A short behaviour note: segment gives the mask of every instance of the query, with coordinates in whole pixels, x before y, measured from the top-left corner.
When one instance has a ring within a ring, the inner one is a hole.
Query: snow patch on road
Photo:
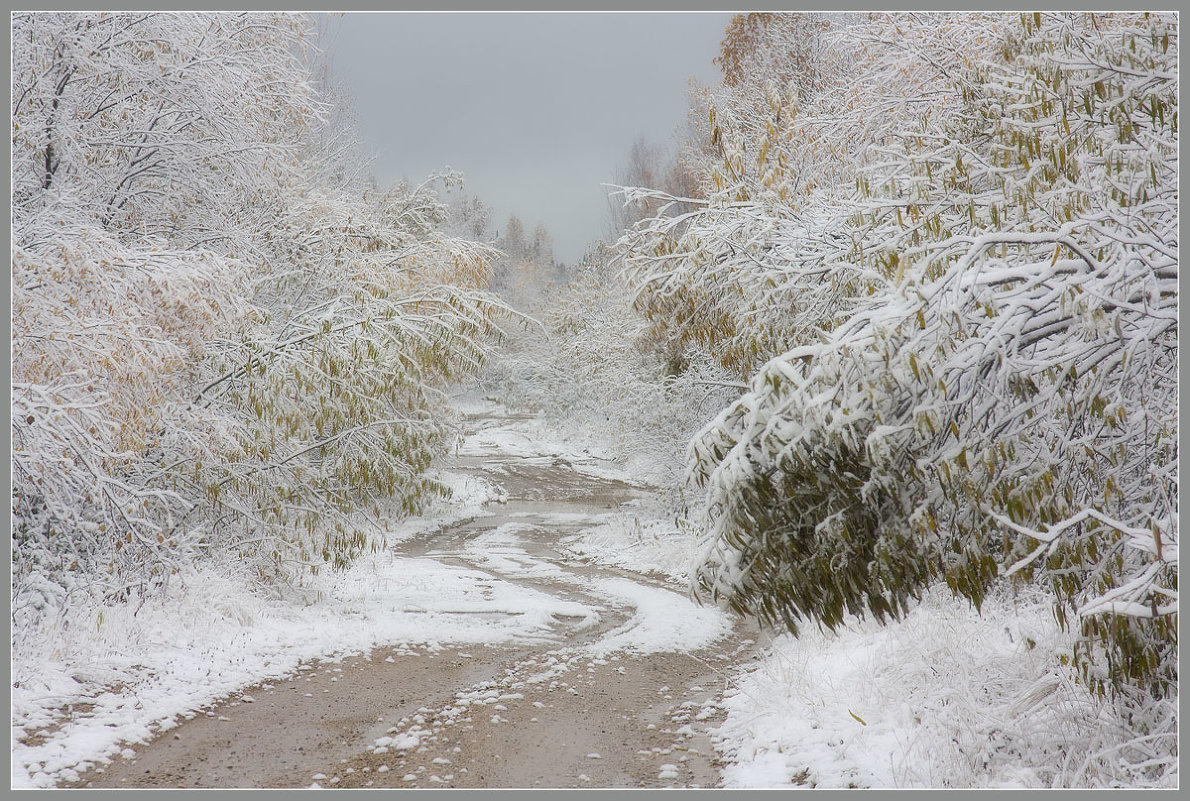
[[[519,523],[506,523],[482,534],[469,541],[463,550],[467,558],[479,566],[497,573],[515,577],[565,579],[568,574],[562,567],[528,553],[522,543],[521,532],[536,530],[536,526]]]
[[[616,566],[644,574],[661,574],[683,584],[688,584],[699,552],[698,533],[692,529],[682,529],[667,515],[661,502],[653,497],[630,501],[622,505],[622,510],[609,515],[597,525],[588,527],[561,541],[565,551],[596,563]]]
[[[637,483],[612,448],[593,440],[584,441],[572,435],[562,436],[538,419],[516,419],[506,422],[491,422],[463,439],[455,450],[456,455],[472,457],[500,456],[527,460],[530,465],[535,459],[545,464],[565,463],[570,469],[587,475],[631,483]],[[502,406],[492,403],[477,403],[473,408],[496,414],[506,413]]]
[[[427,474],[447,487],[451,492],[448,508],[438,508],[437,514],[431,514],[420,520],[408,521],[402,526],[403,532],[411,533],[418,530],[422,525],[441,527],[451,522],[455,522],[463,516],[480,513],[485,505],[492,502],[504,502],[508,496],[501,487],[476,475],[432,468]]]
[[[639,653],[690,651],[706,647],[732,630],[732,623],[727,614],[718,608],[698,606],[685,596],[668,589],[644,585],[625,579],[602,579],[591,582],[592,587],[613,600],[636,608],[629,621],[585,648],[586,652],[600,657],[618,650],[630,650]]]

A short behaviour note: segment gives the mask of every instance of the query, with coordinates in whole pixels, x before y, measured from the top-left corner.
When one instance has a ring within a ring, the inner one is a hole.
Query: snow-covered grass
[[[1097,700],[1060,664],[1056,654],[1069,643],[1052,618],[1050,599],[1030,593],[1014,599],[1005,595],[990,599],[979,613],[943,588],[932,591],[903,620],[887,625],[856,621],[832,635],[808,626],[799,639],[786,635],[774,638],[757,664],[741,674],[725,701],[727,719],[715,732],[718,747],[727,758],[724,786],[740,788],[799,786],[905,788],[1145,786],[1150,783],[1139,763],[1176,760],[1176,700],[1153,712],[1165,718],[1164,732],[1142,741],[1138,724],[1108,700]],[[1176,765],[1159,782],[1161,786],[1177,786]]]

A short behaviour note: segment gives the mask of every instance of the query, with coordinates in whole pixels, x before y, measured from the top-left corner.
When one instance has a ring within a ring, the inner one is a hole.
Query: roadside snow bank
[[[981,615],[944,589],[932,591],[904,620],[883,627],[870,621],[856,622],[832,635],[808,625],[800,638],[776,637],[761,662],[738,677],[736,689],[725,698],[726,720],[714,735],[727,760],[723,786],[739,788],[808,787],[955,787],[1145,786],[1145,778],[1122,767],[1147,751],[1176,750],[1176,730],[1171,726],[1163,741],[1138,742],[1136,729],[1107,702],[1095,699],[1059,665],[1055,654],[1067,641],[1053,621],[1049,599],[1042,597],[988,599]],[[1162,784],[1177,786],[1176,766]],[[1176,699],[1170,710],[1176,723]]]

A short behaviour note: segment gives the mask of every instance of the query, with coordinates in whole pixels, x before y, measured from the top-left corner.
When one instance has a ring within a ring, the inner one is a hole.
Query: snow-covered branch
[[[710,94],[704,174],[708,201],[678,219],[644,219],[620,244],[639,307],[668,335],[700,345],[750,383],[750,389],[697,435],[690,449],[691,473],[707,490],[709,538],[699,585],[710,595],[790,628],[804,617],[835,626],[849,611],[895,616],[936,576],[977,604],[1000,573],[1046,578],[1056,595],[1059,620],[1076,608],[1087,645],[1078,658],[1090,683],[1164,685],[1174,676],[1168,618],[1176,597],[1176,464],[1177,238],[1176,185],[1176,22],[1163,15],[942,15],[877,15],[838,26],[832,33],[848,60],[812,92],[786,92],[765,73]],[[1096,668],[1095,647],[1107,651],[1110,670]],[[1115,612],[1124,616],[1123,629],[1098,620]]]

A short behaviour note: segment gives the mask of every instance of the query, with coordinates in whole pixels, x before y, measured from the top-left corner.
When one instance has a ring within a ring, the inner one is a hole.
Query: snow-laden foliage
[[[898,616],[937,576],[978,604],[997,575],[1035,576],[1053,588],[1058,619],[1082,633],[1072,658],[1092,688],[1136,686],[1161,695],[1176,683],[1177,25],[1171,15],[879,15],[834,26],[829,48],[800,47],[808,26],[787,26],[795,52],[845,54],[808,87],[775,69],[759,70],[763,93],[729,86],[711,96],[703,207],[680,218],[646,220],[624,243],[643,311],[681,337],[705,344],[726,365],[751,378],[750,390],[697,436],[691,448],[692,473],[708,490],[710,541],[699,584],[709,594],[794,629],[804,618],[834,627],[848,613]]]
[[[60,226],[55,244],[14,246],[12,274],[12,420],[14,615],[26,602],[40,606],[66,588],[98,581],[116,591],[122,588],[114,573],[140,574],[145,561],[177,568],[177,559],[194,538],[173,528],[194,502],[161,480],[161,467],[145,455],[160,452],[163,442],[185,417],[183,395],[200,375],[207,341],[225,329],[245,324],[250,310],[242,295],[247,283],[240,265],[208,253],[173,249],[160,239],[129,247],[101,228]]]
[[[879,59],[864,40],[865,27],[845,16],[846,32],[830,35],[821,16],[760,14],[752,24],[732,23],[719,62],[725,66],[725,86],[703,97],[704,127],[696,136],[703,147],[687,154],[688,168],[700,171],[699,197],[676,198],[638,187],[623,190],[626,202],[662,204],[660,215],[635,227],[623,256],[639,292],[635,303],[669,336],[704,348],[726,367],[745,379],[770,357],[794,346],[815,343],[861,298],[879,291],[883,278],[864,261],[862,232],[850,230],[864,165],[877,159],[876,145],[902,135],[905,130],[930,130],[957,100],[923,88],[934,76],[929,59]],[[953,44],[957,53],[976,50],[988,33],[968,17],[930,19],[938,37]]]
[[[13,202],[19,216],[66,217],[124,231],[163,236],[182,247],[226,247],[231,221],[244,215],[261,189],[261,174],[283,171],[308,126],[323,113],[309,72],[308,20],[298,15],[213,14],[61,14],[23,13],[13,17]]]
[[[355,197],[340,189],[315,186],[288,198],[261,239],[274,264],[285,266],[261,279],[255,295],[263,310],[262,323],[222,346],[214,364],[219,374],[195,393],[194,404],[247,424],[235,427],[218,463],[207,462],[201,450],[190,453],[181,472],[218,512],[243,531],[243,542],[255,542],[263,533],[279,529],[284,535],[265,539],[275,562],[345,564],[373,541],[360,521],[379,533],[394,510],[386,501],[396,498],[398,514],[417,514],[425,500],[443,490],[423,473],[445,442],[449,413],[443,389],[459,374],[476,370],[484,361],[487,343],[500,334],[493,319],[500,306],[481,292],[495,250],[437,233],[446,211],[429,182],[420,186]]]
[[[330,127],[313,77],[309,20],[290,14],[31,14],[13,18],[13,520],[14,620],[19,629],[79,592],[111,596],[165,581],[202,555],[224,558],[245,576],[294,577],[294,567],[345,563],[385,527],[385,517],[416,511],[439,488],[421,475],[446,433],[442,390],[455,375],[480,365],[502,307],[482,291],[495,250],[439,233],[447,213],[433,182],[381,192],[364,186],[345,127]]]

